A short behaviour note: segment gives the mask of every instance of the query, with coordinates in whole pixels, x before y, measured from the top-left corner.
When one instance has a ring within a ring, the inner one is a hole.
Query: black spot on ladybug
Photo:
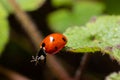
[[[66,40],[63,36],[62,40],[65,42],[66,42]]]
[[[57,50],[59,48],[55,46],[55,50]]]
[[[42,47],[45,47],[45,43],[42,43]]]

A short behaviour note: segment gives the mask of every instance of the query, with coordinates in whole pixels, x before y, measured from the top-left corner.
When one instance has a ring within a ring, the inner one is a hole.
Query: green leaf
[[[63,9],[56,11],[52,13],[48,16],[48,22],[50,26],[51,30],[53,30],[55,32],[64,32],[65,29],[71,26],[77,25],[78,26],[85,24],[86,22],[90,20],[91,17],[99,15],[103,12],[104,8],[104,5],[101,3],[84,2],[75,2],[73,6],[72,5],[72,9],[71,11],[67,9]]]
[[[72,5],[73,1],[74,0],[51,0],[52,5],[56,7],[64,6],[69,5],[67,6]]]
[[[0,54],[1,54],[5,47],[9,39],[9,27],[7,19],[1,19],[0,17]]]
[[[92,2],[82,1],[84,2],[80,2],[74,3],[73,9],[73,13],[75,17],[74,22],[76,23],[74,24],[79,26],[84,24],[89,21],[91,17],[100,15],[101,13],[102,15],[102,11],[103,12],[105,7],[104,4],[96,2]]]
[[[105,80],[120,80],[120,72],[116,73],[118,72],[113,72],[113,73],[108,76],[107,76]]]
[[[2,4],[0,2],[0,18],[4,18],[8,17],[8,14]]]
[[[68,39],[68,42],[66,46],[70,48],[74,51],[86,52],[87,50],[88,52],[91,51],[92,50],[93,53],[94,49],[95,47],[96,49],[96,51],[98,46],[95,46],[95,42],[94,44],[92,37],[94,36],[92,35],[91,35],[88,28],[83,26],[80,27],[76,26],[74,27],[69,28],[65,31],[64,36],[65,34]],[[84,48],[85,51],[83,51]],[[91,48],[91,50],[89,49]]]
[[[56,11],[50,14],[49,14],[48,18],[48,22],[50,26],[50,29],[56,32],[62,32],[68,27],[72,25],[72,21],[71,18],[72,14],[66,9],[63,9]]]
[[[16,0],[17,2],[23,10],[28,11],[32,11],[37,9],[46,1],[44,0]],[[10,12],[12,12],[12,10],[8,1],[9,0],[2,0],[0,1],[6,9],[7,10]]]
[[[69,28],[65,31],[64,35],[66,35],[68,39],[68,42],[66,46],[68,46],[70,49],[70,51],[77,52],[87,52],[102,51],[109,54],[111,56],[119,62],[120,62],[120,16],[101,16],[96,19],[96,21],[87,23],[85,27],[76,27],[72,28],[74,27]],[[83,51],[84,50],[86,51]]]
[[[46,1],[44,0],[18,0],[18,2],[23,10],[30,11],[32,11],[37,9]]]

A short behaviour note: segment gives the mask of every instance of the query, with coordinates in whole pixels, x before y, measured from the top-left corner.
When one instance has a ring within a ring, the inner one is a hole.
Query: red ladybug
[[[46,37],[45,38],[40,44],[40,49],[35,58],[33,55],[32,59],[33,58],[32,62],[35,61],[36,63],[37,64],[39,60],[44,60],[45,63],[46,61],[46,56],[47,52],[49,54],[55,54],[59,52],[65,45],[67,42],[67,38],[62,34],[58,33],[55,33],[51,34]]]

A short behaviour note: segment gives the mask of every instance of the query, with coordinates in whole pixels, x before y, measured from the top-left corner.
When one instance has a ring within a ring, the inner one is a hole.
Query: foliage
[[[67,9],[61,9],[56,11],[52,13],[48,16],[48,22],[50,26],[50,30],[51,29],[56,32],[64,32],[64,31],[67,27],[74,26],[74,25],[79,26],[85,24],[88,20],[89,22],[89,20],[92,16],[96,16],[101,14],[102,13],[104,9],[104,5],[101,3],[93,2],[89,2],[85,1],[87,2],[73,2],[71,8],[71,10]]]
[[[52,1],[52,5],[56,7],[64,6],[68,6],[72,5],[73,0],[50,0]]]
[[[120,0],[66,0],[15,0],[20,6],[24,11],[33,11],[39,8],[45,1],[47,2],[42,9],[39,10],[46,15],[42,17],[40,13],[40,15],[34,15],[37,16],[41,16],[40,22],[41,21],[43,21],[42,25],[47,25],[45,23],[43,19],[44,17],[45,19],[48,12],[53,10],[53,6],[55,11],[50,14],[49,14],[47,19],[50,26],[50,29],[54,32],[64,32],[64,35],[68,38],[68,42],[66,46],[68,46],[64,49],[73,53],[94,53],[95,58],[96,56],[94,52],[99,51],[100,51],[107,54],[113,59],[117,60],[118,63],[120,63],[120,36],[119,38],[120,32],[120,16],[113,16],[109,15],[108,17],[106,14],[111,14],[115,15],[116,14],[120,14],[119,4]],[[9,3],[7,2],[10,0],[0,0],[0,55],[5,49],[3,48],[7,48],[0,61],[3,66],[4,64],[7,68],[14,69],[17,71],[23,71],[20,73],[28,74],[27,78],[28,77],[29,77],[34,80],[34,79],[38,79],[43,77],[43,73],[47,73],[48,74],[44,76],[51,76],[52,75],[52,77],[44,77],[48,79],[48,78],[52,80],[54,78],[53,73],[49,75],[48,71],[47,69],[43,70],[42,66],[45,66],[41,63],[38,68],[34,67],[33,66],[30,62],[32,50],[34,50],[34,46],[31,46],[30,42],[31,42],[26,35],[21,35],[23,31],[16,31],[20,29],[14,29],[15,33],[13,31],[11,35],[12,36],[10,42],[7,47],[6,46],[9,40],[10,26],[8,20],[8,18],[9,14],[13,13],[13,11]],[[116,66],[120,67],[115,63],[115,64],[109,61],[106,65],[106,63],[102,57],[103,62],[104,61],[101,66],[100,60],[98,63],[99,58],[95,59],[95,63],[96,65],[90,63],[90,67],[89,68],[89,63],[87,66],[88,68],[84,76],[81,76],[86,79],[87,79],[96,76],[95,79],[100,79],[99,77],[103,78],[103,76],[105,77],[106,76],[106,72],[108,72],[112,70],[117,70]],[[49,64],[59,69],[63,63],[66,69],[70,70],[70,74],[76,73],[72,71],[74,71],[78,64],[78,60],[82,60],[82,58],[80,58],[79,54],[61,54],[56,56],[62,57],[62,58],[61,62],[62,64],[58,63],[59,64],[61,64],[57,67],[53,63]],[[106,80],[120,80],[120,72],[115,72],[106,77]],[[48,34],[48,30],[46,26],[43,29],[41,25],[39,30],[40,29],[46,30],[46,34]],[[99,67],[100,77],[96,72]],[[51,71],[55,72],[55,68],[51,68]],[[9,73],[5,71],[3,69],[1,73]],[[64,71],[59,72],[60,68],[58,72],[59,74],[64,73]],[[60,75],[55,75],[55,79],[58,76],[62,76]],[[52,7],[52,9],[49,3],[51,1]],[[27,54],[26,50],[28,50],[30,54]],[[86,67],[83,63],[81,67]],[[50,61],[48,56],[48,60],[47,65]],[[53,58],[50,58],[54,60],[53,61],[58,61]],[[33,73],[32,77],[29,73]],[[35,21],[38,20],[39,22],[38,18],[36,19],[35,17]],[[88,64],[86,60],[85,65]],[[87,71],[89,74],[86,75]],[[103,15],[103,14],[107,16],[101,16]],[[17,33],[15,32],[19,33],[21,34],[15,34]],[[75,72],[78,73],[78,70]],[[37,30],[36,32],[33,34],[36,34]],[[66,62],[62,62],[64,60]],[[94,64],[94,61],[90,60],[93,62]],[[0,69],[2,69],[1,67],[0,65]],[[33,71],[32,69],[34,69],[34,73]],[[46,8],[47,7],[47,10],[45,10]],[[32,40],[34,37],[33,35]],[[16,25],[16,23],[13,24]],[[91,69],[94,68],[94,70]],[[92,74],[92,77],[90,75]],[[29,33],[28,36],[30,35]],[[106,55],[105,58],[106,60]],[[7,74],[10,75],[12,74]],[[90,68],[90,72],[89,71]]]
[[[113,58],[117,60],[119,63],[120,61],[120,54],[119,54],[120,49],[119,45],[120,47],[120,41],[119,43],[120,38],[120,34],[119,30],[120,32],[120,26],[119,28],[120,24],[119,22],[120,20],[120,16],[100,16],[102,17],[98,17],[95,21],[87,23],[84,27],[74,27],[74,28],[72,27],[67,29],[64,34],[67,36],[68,40],[68,42],[66,46],[68,46],[70,49],[70,51],[77,52],[88,52],[101,51],[107,53]]]
[[[17,0],[17,2],[23,10],[28,11],[32,11],[38,9],[40,6],[42,4],[46,1],[44,0]],[[8,1],[9,0],[2,0],[0,1],[2,4],[10,14],[12,11],[12,9]]]
[[[9,28],[8,23],[6,19],[0,19],[0,53],[2,53],[2,51],[3,51],[5,46],[9,39]]]
[[[118,72],[113,72],[113,73],[108,76],[107,76],[105,80],[120,80],[120,72],[116,73]]]
[[[3,51],[5,46],[8,41],[9,33],[9,28],[7,20],[8,14],[5,9],[0,2],[0,53],[2,53],[2,51]]]
[[[9,16],[8,15],[8,14],[4,7],[3,7],[1,3],[0,4],[0,18],[4,18],[3,19]]]
[[[4,51],[5,46],[9,39],[8,40],[9,36],[9,26],[8,19],[7,19],[9,15],[12,11],[12,10],[9,4],[8,0],[0,0],[0,38],[1,36],[0,43],[0,53],[2,53],[3,49]],[[20,4],[20,7],[24,10],[28,11],[32,11],[38,8],[39,8],[40,4],[41,4],[45,1],[43,0],[28,0],[30,1],[24,0],[17,0],[18,4]]]

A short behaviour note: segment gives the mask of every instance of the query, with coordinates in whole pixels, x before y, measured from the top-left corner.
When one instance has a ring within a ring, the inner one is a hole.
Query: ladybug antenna
[[[36,66],[39,62],[39,60],[44,60],[44,63],[46,63],[46,53],[44,49],[43,48],[39,48],[41,49],[37,52],[36,56],[32,56],[32,58],[31,62],[36,62],[35,64]]]

